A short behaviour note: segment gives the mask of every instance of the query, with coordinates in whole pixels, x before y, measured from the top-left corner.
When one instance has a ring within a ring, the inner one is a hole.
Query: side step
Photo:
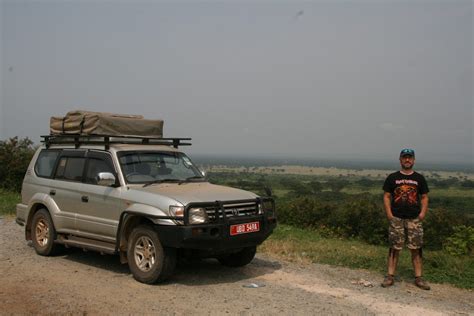
[[[81,248],[85,251],[86,250],[90,250],[99,252],[103,254],[115,254],[115,244],[110,243],[91,239],[85,238],[69,235],[58,235],[57,242],[63,244],[67,247],[74,247]]]

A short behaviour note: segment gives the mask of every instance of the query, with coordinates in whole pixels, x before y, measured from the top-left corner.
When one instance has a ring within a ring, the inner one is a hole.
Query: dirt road
[[[15,224],[12,217],[0,219],[0,314],[121,314],[200,315],[303,315],[326,314],[333,315],[348,314],[353,315],[382,314],[405,315],[423,314],[438,315],[474,315],[474,292],[458,289],[445,285],[433,284],[433,291],[421,291],[410,283],[400,282],[392,288],[382,289],[379,285],[382,276],[371,272],[319,265],[300,266],[290,263],[280,262],[273,258],[259,254],[249,266],[235,269],[224,267],[214,260],[208,260],[178,266],[173,278],[165,284],[150,286],[135,282],[126,265],[121,265],[117,256],[104,256],[91,252],[86,253],[77,249],[68,249],[62,255],[54,257],[40,257],[25,243],[23,228]]]

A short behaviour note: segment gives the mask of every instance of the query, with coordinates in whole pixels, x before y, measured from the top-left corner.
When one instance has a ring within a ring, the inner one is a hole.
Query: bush
[[[278,208],[278,218],[281,222],[299,227],[314,228],[326,224],[329,215],[334,207],[327,203],[320,202],[313,198],[304,197],[295,199],[285,205],[285,207]]]
[[[447,238],[443,246],[447,252],[453,255],[474,255],[474,227],[470,227],[462,225],[461,226],[457,226],[453,228],[454,232],[451,237]]]
[[[469,221],[466,216],[462,214],[456,214],[453,212],[448,212],[446,209],[442,208],[440,209],[430,209],[423,224],[424,228],[424,241],[427,248],[432,249],[442,249],[443,245],[447,238],[451,236],[454,232],[454,227],[461,225]]]
[[[467,188],[474,188],[474,181],[470,180],[466,180],[462,182],[461,185],[462,187]]]
[[[388,223],[380,201],[369,196],[351,196],[351,199],[339,197],[342,201],[334,202],[326,201],[320,197],[326,194],[322,194],[312,197],[299,197],[287,202],[281,201],[277,202],[279,222],[302,228],[315,228],[336,236],[360,239],[375,245],[387,244],[387,237]],[[469,240],[464,231],[455,235],[455,227],[469,222],[465,215],[448,211],[443,208],[430,210],[424,222],[424,239],[427,249],[442,249],[448,238],[452,238],[449,249],[456,247],[472,249],[472,245],[467,242],[467,246],[461,246],[459,239],[464,241]]]
[[[30,161],[33,155],[35,150],[33,146],[33,142],[27,138],[19,139],[17,136],[6,141],[0,141],[0,187],[12,191],[21,191],[21,187],[24,176]]]
[[[344,237],[354,237],[359,238],[372,244],[381,244],[386,242],[387,236],[387,223],[381,205],[370,199],[363,198],[359,198],[343,203],[337,203],[323,202],[317,198],[302,197],[293,200],[282,208],[278,208],[278,218],[280,222],[298,227],[323,229],[326,233],[329,231],[336,235]]]

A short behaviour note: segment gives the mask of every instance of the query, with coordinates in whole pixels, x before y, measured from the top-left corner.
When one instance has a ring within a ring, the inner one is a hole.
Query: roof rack
[[[41,142],[45,144],[46,148],[48,148],[53,144],[74,145],[76,149],[83,145],[104,145],[105,149],[108,150],[111,144],[131,144],[154,145],[162,145],[173,146],[174,148],[178,148],[178,146],[190,146],[191,142],[182,142],[185,141],[191,141],[191,138],[158,138],[154,137],[132,136],[122,135],[118,136],[114,135],[90,135],[68,134],[61,134],[59,135],[44,135],[40,137],[44,139]]]

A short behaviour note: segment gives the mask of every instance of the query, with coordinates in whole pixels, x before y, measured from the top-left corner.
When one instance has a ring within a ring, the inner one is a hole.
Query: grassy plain
[[[11,192],[0,189],[0,214],[1,214],[7,215],[14,214],[16,209],[16,204],[20,202],[20,194],[15,192]]]

